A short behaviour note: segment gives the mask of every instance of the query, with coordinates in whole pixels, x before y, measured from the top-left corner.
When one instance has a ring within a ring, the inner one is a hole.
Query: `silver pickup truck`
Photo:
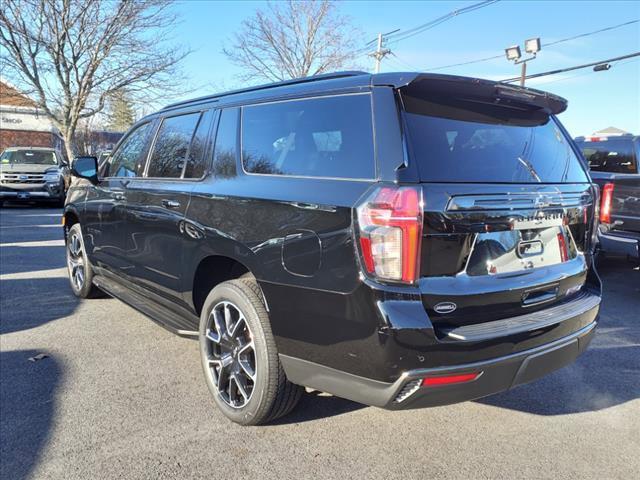
[[[7,201],[44,201],[55,202],[63,206],[65,200],[66,192],[69,186],[70,176],[69,169],[66,162],[60,152],[50,148],[28,147],[12,147],[4,150],[0,156],[0,205]]]

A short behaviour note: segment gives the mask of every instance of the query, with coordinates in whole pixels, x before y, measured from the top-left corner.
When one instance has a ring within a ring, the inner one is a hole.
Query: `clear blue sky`
[[[543,48],[537,59],[529,63],[528,73],[535,73],[615,57],[640,50],[640,23],[545,48],[545,43],[640,18],[640,1],[526,1],[504,0],[487,7],[462,15],[390,47],[397,56],[383,61],[382,71],[428,70],[440,66],[501,54],[506,47],[536,36],[541,37]],[[609,71],[594,73],[590,68],[530,81],[527,85],[557,93],[569,100],[569,109],[560,117],[572,135],[583,135],[612,125],[640,135],[640,57],[615,64]],[[237,78],[238,71],[221,53],[222,47],[243,20],[265,4],[260,1],[228,2],[224,1],[184,0],[174,6],[182,15],[182,22],[175,33],[178,40],[193,50],[184,65],[186,74],[197,89],[190,97],[241,86]],[[374,38],[377,32],[387,32],[398,28],[407,30],[454,10],[478,2],[476,1],[344,1],[338,6],[363,33],[363,43]],[[497,79],[519,75],[519,68],[501,58],[495,60],[442,70],[438,72]],[[370,71],[374,65],[371,58],[363,56],[359,60],[360,67]]]

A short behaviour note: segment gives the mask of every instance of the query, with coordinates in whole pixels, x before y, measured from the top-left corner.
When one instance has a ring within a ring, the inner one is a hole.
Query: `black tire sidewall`
[[[248,297],[253,297],[255,302],[255,294],[240,281],[233,281],[220,284],[211,291],[204,303],[201,315],[199,333],[200,352],[202,365],[208,387],[218,407],[230,420],[243,425],[254,425],[262,422],[269,411],[273,400],[273,393],[274,385],[270,385],[274,370],[278,370],[278,361],[277,352],[267,346],[265,332],[259,318],[260,313],[266,315],[266,311],[258,312]],[[241,408],[234,408],[225,403],[218,393],[208,368],[207,355],[207,344],[205,339],[207,320],[214,306],[223,301],[230,301],[241,310],[252,333],[256,358],[256,382],[249,402]],[[263,302],[258,298],[261,307]]]
[[[80,224],[76,223],[70,227],[67,236],[67,241],[65,247],[65,251],[67,263],[67,268],[70,286],[75,296],[82,298],[87,298],[92,294],[93,288],[92,282],[93,280],[93,272],[86,253],[84,241]],[[85,278],[83,286],[81,289],[77,289],[73,281],[68,264],[69,248],[69,244],[71,237],[74,233],[79,235],[82,246],[82,254],[84,262],[84,267]]]

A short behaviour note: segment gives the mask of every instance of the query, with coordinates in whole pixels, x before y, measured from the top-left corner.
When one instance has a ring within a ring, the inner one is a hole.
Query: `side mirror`
[[[88,180],[94,185],[98,183],[98,173],[97,158],[93,156],[82,156],[74,158],[72,163],[71,172],[74,176]]]

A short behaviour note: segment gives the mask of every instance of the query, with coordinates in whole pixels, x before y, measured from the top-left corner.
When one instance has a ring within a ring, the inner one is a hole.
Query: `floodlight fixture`
[[[521,51],[519,45],[514,45],[516,46],[512,46],[505,49],[506,58],[510,61],[516,61],[521,58]]]

